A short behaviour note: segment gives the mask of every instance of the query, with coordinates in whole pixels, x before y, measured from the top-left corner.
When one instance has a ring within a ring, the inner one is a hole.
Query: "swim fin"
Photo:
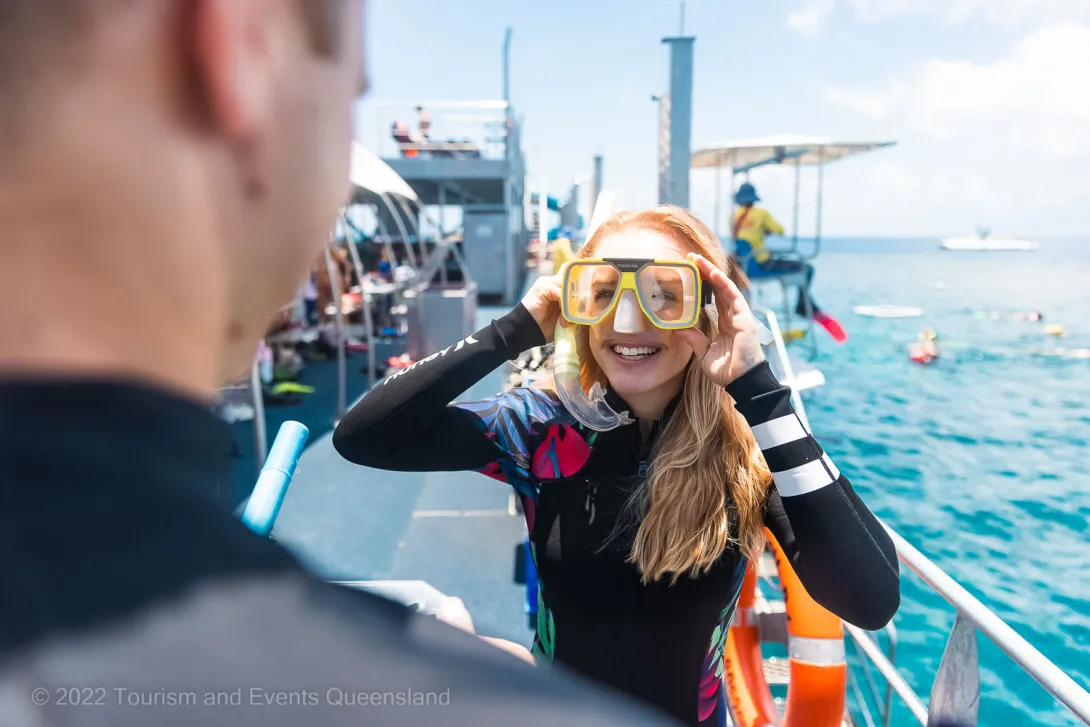
[[[814,311],[813,316],[813,320],[823,327],[836,342],[842,344],[848,340],[848,334],[841,325],[832,317],[822,311]]]

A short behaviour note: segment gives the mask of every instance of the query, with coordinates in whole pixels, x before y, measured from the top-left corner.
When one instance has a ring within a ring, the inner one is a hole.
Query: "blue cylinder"
[[[308,428],[297,421],[286,421],[281,427],[271,447],[254,489],[250,496],[242,516],[242,521],[256,534],[267,537],[271,533],[289,485],[293,477],[295,469],[309,436]]]

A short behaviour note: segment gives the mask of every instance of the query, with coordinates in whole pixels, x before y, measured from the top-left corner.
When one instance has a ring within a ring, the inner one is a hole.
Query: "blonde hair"
[[[731,544],[750,557],[758,556],[764,544],[763,507],[772,478],[749,427],[724,389],[709,379],[695,359],[689,362],[679,403],[654,446],[648,480],[635,489],[625,510],[630,520],[639,523],[628,560],[639,567],[644,584],[670,576],[673,584],[682,574],[694,577],[707,572]],[[605,222],[578,252],[577,258],[591,257],[604,239],[625,230],[642,229],[658,232],[674,241],[684,252],[697,252],[725,271],[728,263],[719,240],[704,223],[682,208],[665,205],[639,212],[622,212]],[[589,350],[589,328],[580,325],[576,334],[581,361],[581,382],[587,391],[596,380],[604,386],[608,383]],[[699,326],[706,335],[717,328],[716,314],[704,308]],[[738,517],[731,518],[731,503]]]

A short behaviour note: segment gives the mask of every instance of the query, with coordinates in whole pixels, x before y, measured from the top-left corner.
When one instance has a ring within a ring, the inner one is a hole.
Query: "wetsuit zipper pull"
[[[638,465],[638,477],[642,480],[646,480],[649,474],[649,458],[652,444],[655,439],[659,426],[659,422],[655,421],[643,442],[640,453],[641,458]]]
[[[587,485],[587,493],[585,505],[585,511],[589,513],[589,517],[588,524],[593,523],[596,513],[595,495],[596,493],[596,485],[588,482]]]

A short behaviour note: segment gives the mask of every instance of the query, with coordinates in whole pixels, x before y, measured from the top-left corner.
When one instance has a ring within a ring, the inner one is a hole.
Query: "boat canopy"
[[[733,141],[726,144],[710,146],[693,152],[691,159],[691,168],[704,168],[727,167],[738,173],[769,164],[794,163],[801,165],[818,165],[842,159],[860,153],[895,145],[895,141],[859,142],[838,142],[829,138],[798,135],[776,135],[760,138]]]
[[[381,196],[389,195],[401,197],[419,204],[417,195],[408,183],[374,153],[354,140],[351,153],[350,180],[355,188],[354,195],[357,202],[378,202]]]

